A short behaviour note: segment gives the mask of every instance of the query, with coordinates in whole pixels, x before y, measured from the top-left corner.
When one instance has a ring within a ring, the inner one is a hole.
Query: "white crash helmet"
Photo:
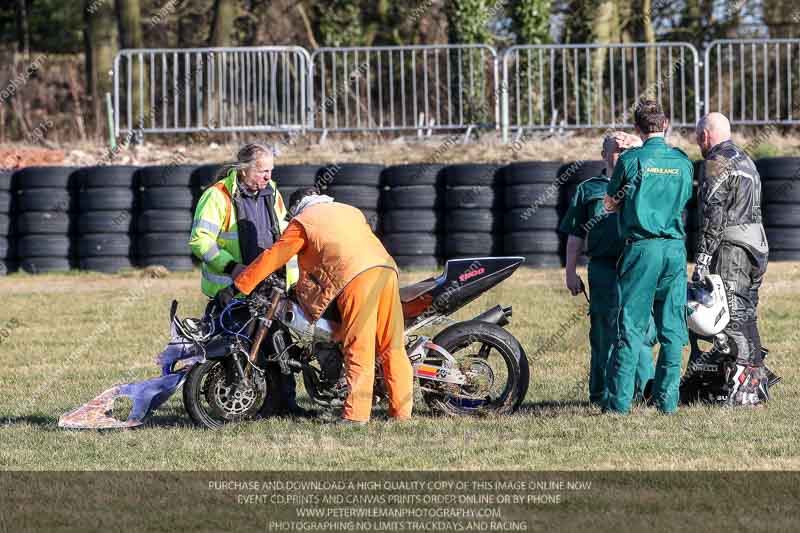
[[[718,275],[707,275],[703,280],[693,283],[689,283],[687,299],[688,312],[687,322],[690,330],[700,336],[709,337],[720,333],[728,324],[730,320],[729,308],[724,284],[722,278]]]

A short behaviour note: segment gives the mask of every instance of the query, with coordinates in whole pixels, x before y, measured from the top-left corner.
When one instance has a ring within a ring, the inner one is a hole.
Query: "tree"
[[[121,48],[143,48],[141,20],[141,12],[139,0],[116,0],[117,17],[119,29],[119,35]]]
[[[112,2],[99,2],[92,0],[84,0],[84,36],[86,63],[87,85],[92,106],[95,131],[97,135],[101,134],[103,126],[102,109],[105,93],[112,91],[112,80],[110,75],[117,50],[117,26],[115,22],[114,6]]]
[[[209,46],[216,47],[226,47],[234,45],[232,37],[234,26],[234,22],[237,15],[236,0],[215,0],[213,10],[213,16],[211,30],[209,38]]]
[[[619,42],[624,43],[631,43],[635,41],[634,33],[634,17],[639,17],[639,7],[633,5],[638,0],[617,0],[617,9],[619,25]]]
[[[567,0],[558,6],[558,13],[562,16],[565,21],[561,30],[560,42],[568,44],[578,44],[591,42],[592,36],[592,28],[591,23],[594,17],[595,7],[596,0],[587,1],[579,0]]]
[[[314,2],[312,11],[316,24],[316,28],[320,38],[320,45],[325,46],[353,46],[362,44],[364,33],[361,14],[361,3],[357,0],[334,0],[323,5],[319,2]]]
[[[492,15],[490,8],[490,0],[453,0],[447,3],[447,13],[449,25],[450,43],[457,44],[477,43],[482,44],[492,44],[493,36],[490,26]],[[487,72],[485,66],[481,64],[482,55],[479,50],[471,49],[463,53],[462,63],[471,65],[476,64],[480,67],[476,69],[475,82],[462,88],[456,85],[458,91],[463,91],[466,104],[465,120],[476,123],[488,122],[491,112],[486,104],[487,80]],[[457,98],[463,96],[459,94]]]
[[[143,48],[143,44],[141,20],[141,12],[139,0],[116,0],[116,11],[120,44],[120,48],[127,49],[136,49]],[[145,126],[149,121],[149,98],[141,98],[143,89],[140,83],[147,84],[146,78],[141,80],[138,65],[132,60],[121,65],[129,70],[120,74],[130,76],[132,90],[131,101],[127,104],[139,106],[141,101],[145,108],[140,110],[145,119]]]
[[[450,42],[454,44],[471,43],[492,44],[492,34],[489,27],[490,19],[489,0],[450,0],[448,4],[447,14],[449,23],[450,37]]]
[[[796,33],[797,24],[800,19],[797,10],[797,5],[795,0],[763,0],[763,14],[764,24],[769,28],[769,38],[784,38],[793,37]]]
[[[516,0],[512,9],[514,31],[517,36],[517,42],[520,44],[543,44],[550,41],[550,30],[551,0]]]
[[[613,42],[615,32],[619,31],[619,23],[617,17],[614,0],[599,0],[596,6],[595,15],[592,21],[592,42],[600,44],[604,44]],[[607,58],[608,52],[606,48],[599,48],[594,51],[592,59],[592,78],[593,89],[600,86],[599,81],[603,79],[607,62]],[[592,90],[593,102],[592,108],[595,112],[600,111],[604,108],[603,95],[601,90]]]
[[[644,42],[649,43],[655,43],[656,41],[654,28],[652,18],[653,9],[651,0],[642,0],[641,9],[645,16],[642,19],[642,31]],[[646,86],[649,87],[655,82],[657,68],[656,61],[657,57],[654,49],[648,49],[646,55]]]
[[[30,49],[30,30],[28,20],[27,0],[17,0],[15,5],[16,9],[16,20],[18,40],[18,49],[28,56]]]
[[[675,17],[678,21],[664,38],[670,40],[690,42],[699,49],[704,48],[710,41],[731,35],[739,25],[741,13],[747,11],[749,2],[742,2],[738,0],[726,0],[721,4],[712,0],[685,0],[682,4],[682,8],[677,12]],[[657,10],[665,10],[660,2],[655,2],[658,6]],[[749,12],[751,18],[755,13]]]

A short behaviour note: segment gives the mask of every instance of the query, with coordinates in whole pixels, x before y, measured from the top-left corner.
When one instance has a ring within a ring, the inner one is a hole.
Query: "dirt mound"
[[[41,148],[0,148],[0,168],[7,169],[14,169],[31,166],[46,166],[63,165],[65,158],[65,154],[63,150],[53,150]]]

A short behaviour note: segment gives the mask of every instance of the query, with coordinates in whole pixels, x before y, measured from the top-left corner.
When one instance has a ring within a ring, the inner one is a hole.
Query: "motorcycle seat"
[[[436,287],[438,283],[435,279],[427,279],[410,285],[399,288],[400,298],[402,303],[407,303],[415,299]]]

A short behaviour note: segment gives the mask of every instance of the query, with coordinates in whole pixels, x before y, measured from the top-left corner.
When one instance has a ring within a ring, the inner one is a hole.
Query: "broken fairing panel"
[[[119,386],[113,386],[89,402],[74,410],[61,416],[58,421],[58,426],[63,428],[80,429],[118,429],[135,427],[142,424],[143,420],[133,420],[129,417],[126,421],[116,420],[111,414],[115,400],[122,396]]]
[[[197,345],[188,341],[177,332],[176,320],[173,316],[170,331],[170,341],[164,351],[156,357],[155,362],[161,367],[162,375],[145,381],[116,385],[108,389],[92,400],[76,409],[61,416],[58,422],[59,427],[75,429],[123,429],[142,425],[150,414],[168,400],[182,384],[192,366],[203,359],[203,355],[197,353]],[[113,417],[113,404],[120,397],[130,398],[132,405],[128,419],[123,421]],[[176,370],[174,365],[183,360],[183,366]]]

